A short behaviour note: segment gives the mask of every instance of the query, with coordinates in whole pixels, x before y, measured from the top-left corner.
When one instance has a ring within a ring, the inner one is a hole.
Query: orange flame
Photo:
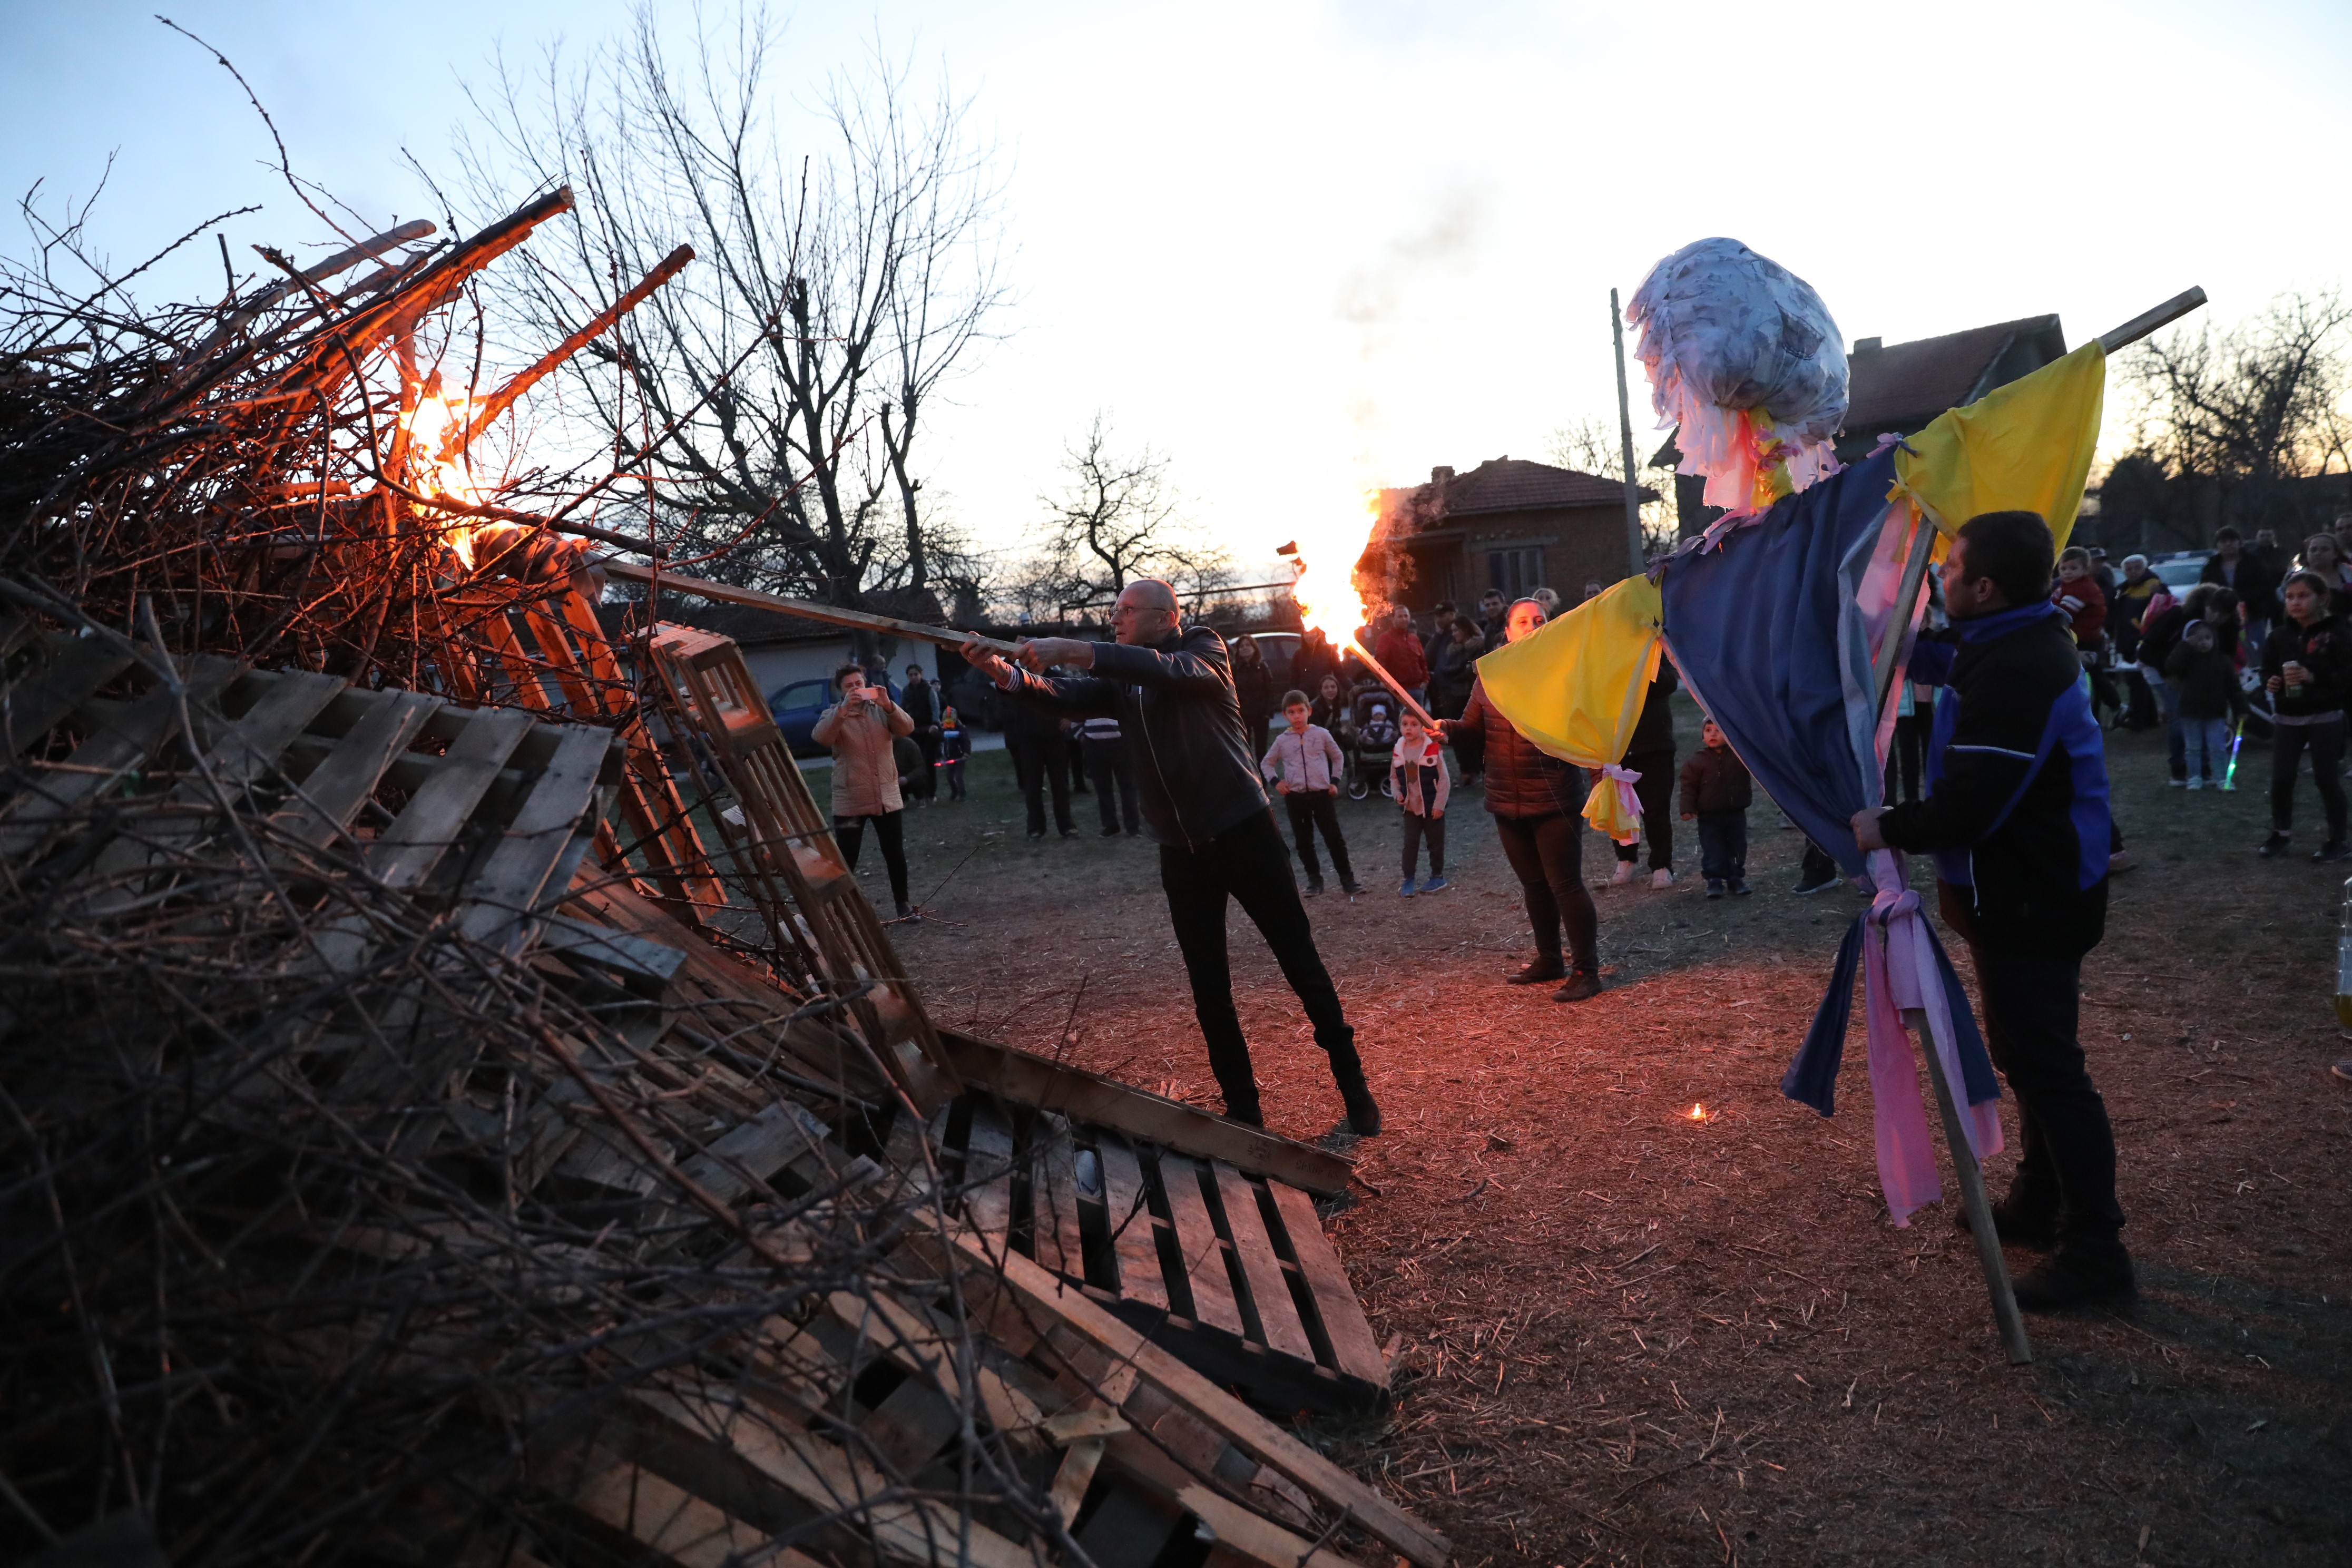
[[[474,479],[468,451],[460,447],[476,402],[465,396],[450,397],[430,389],[420,395],[414,409],[401,416],[401,424],[408,437],[407,462],[409,486],[422,493],[478,505],[487,498],[488,489]],[[452,520],[444,536],[459,561],[470,571],[474,563],[474,542],[478,528],[470,521]]]
[[[1354,566],[1371,539],[1380,506],[1377,491],[1366,496],[1367,510],[1373,513],[1373,521],[1359,529],[1338,520],[1317,525],[1297,537],[1292,557],[1296,579],[1290,594],[1305,626],[1321,631],[1336,646],[1344,647],[1351,643],[1356,627],[1368,618],[1373,606],[1360,596],[1354,586]]]
[[[1704,1121],[1709,1119],[1709,1113],[1702,1103],[1695,1103],[1685,1114],[1686,1118],[1695,1121]]]

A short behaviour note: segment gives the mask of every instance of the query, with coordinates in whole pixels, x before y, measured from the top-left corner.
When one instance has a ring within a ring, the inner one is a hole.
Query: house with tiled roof
[[[1377,576],[1377,568],[1390,564],[1392,598],[1422,615],[1440,600],[1471,603],[1491,587],[1515,599],[1541,585],[1551,586],[1570,605],[1580,602],[1585,584],[1613,584],[1628,572],[1623,486],[1620,481],[1547,464],[1502,457],[1462,473],[1450,467],[1433,468],[1428,484],[1381,491],[1381,525],[1363,569]],[[1655,499],[1656,492],[1643,488],[1643,500]]]
[[[1993,390],[2064,356],[2067,350],[2059,316],[2050,313],[1887,346],[1878,336],[1856,340],[1849,354],[1849,408],[1833,450],[1841,462],[1857,461],[1875,447],[1882,435],[1913,435],[1948,409],[1973,403]],[[1690,476],[1675,476],[1678,530],[1685,537],[1700,531],[1721,512],[1702,503],[1703,479]],[[1681,459],[1672,437],[1652,458],[1653,466],[1671,470]]]

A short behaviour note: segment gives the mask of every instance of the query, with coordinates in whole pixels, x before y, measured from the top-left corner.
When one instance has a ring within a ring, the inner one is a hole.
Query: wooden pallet
[[[930,1128],[947,1183],[961,1192],[961,1215],[994,1251],[1018,1253],[1085,1292],[1202,1373],[1271,1409],[1345,1412],[1383,1408],[1390,1394],[1386,1363],[1308,1193],[1225,1159],[1189,1152],[1052,1111],[1009,1104],[977,1089],[935,1114]]]

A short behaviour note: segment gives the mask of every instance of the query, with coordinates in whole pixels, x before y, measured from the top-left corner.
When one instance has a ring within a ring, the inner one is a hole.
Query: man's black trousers
[[[1130,837],[1140,831],[1136,781],[1124,738],[1106,741],[1087,740],[1084,742],[1087,775],[1097,796],[1101,826],[1106,835],[1123,828]]]
[[[1008,736],[1007,748],[1012,752],[1018,784],[1026,805],[1028,832],[1033,836],[1043,836],[1046,826],[1043,790],[1050,783],[1055,828],[1066,835],[1073,830],[1069,802],[1068,755],[1066,742],[1060,734]]]
[[[1330,1057],[1334,1078],[1343,1088],[1361,1081],[1360,1064],[1334,986],[1315,945],[1310,924],[1288,866],[1288,858],[1270,810],[1253,814],[1215,838],[1194,847],[1163,844],[1160,848],[1161,877],[1175,934],[1187,969],[1199,1023],[1229,1117],[1255,1121],[1260,1112],[1248,1047],[1234,1003],[1226,931],[1228,900],[1237,900],[1265,939],[1313,1026],[1316,1041]]]
[[[940,759],[940,741],[939,734],[927,729],[919,729],[913,737],[922,760],[922,766],[914,782],[914,794],[926,799],[935,798],[938,792],[938,763]]]
[[[1671,869],[1674,829],[1674,793],[1676,781],[1674,750],[1670,749],[1628,753],[1621,765],[1641,775],[1633,786],[1643,816],[1643,832],[1649,841],[1649,864],[1652,870]],[[1619,844],[1615,846],[1616,859],[1631,863],[1640,857],[1637,844]]]
[[[1336,872],[1343,887],[1350,887],[1355,883],[1349,856],[1337,816],[1333,792],[1296,790],[1282,796],[1301,861],[1310,888],[1319,888],[1323,879],[1314,844],[1314,833],[1320,830]]]
[[[2114,1241],[2125,1220],[2116,1194],[2116,1145],[2105,1107],[2092,1081],[2078,1035],[2080,959],[1998,951],[1972,945],[1990,1053],[2017,1100],[2022,1146],[2009,1204],[2022,1212],[2056,1213],[2063,1240]]]

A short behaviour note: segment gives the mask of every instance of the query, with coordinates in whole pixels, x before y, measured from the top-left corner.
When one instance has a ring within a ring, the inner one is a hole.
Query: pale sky
[[[1062,452],[1097,407],[1167,454],[1191,515],[1251,566],[1314,520],[1360,516],[1363,490],[1503,455],[1535,457],[1569,419],[1615,416],[1607,291],[1631,292],[1658,257],[1705,235],[1734,236],[1809,279],[1846,336],[1904,340],[2054,310],[2074,344],[2195,282],[2222,325],[2288,289],[2339,287],[2352,258],[2352,211],[2342,192],[2352,126],[2352,5],[2311,3],[1874,5],[1388,3],[1103,5],[840,0],[791,10],[775,77],[792,126],[826,73],[877,39],[964,92],[1007,156],[1008,334],[954,389],[929,450],[931,483],[984,544],[1017,545]],[[0,184],[86,194],[110,151],[117,168],[92,226],[118,258],[149,249],[224,207],[264,204],[227,229],[233,250],[323,237],[267,167],[268,139],[226,74],[132,4],[0,0],[0,100],[11,107]],[[496,44],[526,58],[556,37],[590,45],[625,20],[616,0],[407,0],[403,4],[175,2],[167,13],[235,58],[277,118],[298,165],[373,219],[435,213],[400,150],[455,184],[451,135]],[[218,252],[205,244],[185,287],[217,293]],[[1655,438],[1636,366],[1636,431],[1644,457]],[[2111,393],[2107,449],[2124,434]]]

